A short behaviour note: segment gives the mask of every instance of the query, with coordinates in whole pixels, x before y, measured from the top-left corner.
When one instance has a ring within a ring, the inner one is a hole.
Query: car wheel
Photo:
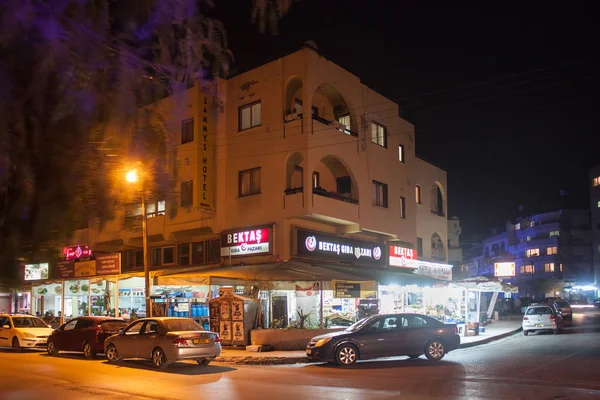
[[[95,358],[96,354],[92,346],[89,342],[85,342],[83,346],[83,354],[86,359],[91,359]]]
[[[157,348],[153,351],[152,356],[152,361],[155,367],[159,369],[161,369],[165,368],[168,364],[166,356],[164,352],[161,348]]]
[[[354,345],[348,344],[342,344],[336,351],[336,362],[338,365],[347,366],[354,364],[358,359],[358,353]]]
[[[523,331],[524,336],[528,336],[529,332],[530,331],[524,330]]]
[[[425,350],[425,356],[430,360],[434,361],[438,361],[442,359],[445,355],[445,345],[441,340],[435,339],[426,343]]]
[[[210,359],[204,358],[198,358],[200,359],[196,359],[196,363],[197,361],[198,365],[205,366],[210,365],[208,364],[212,361]]]
[[[407,356],[411,359],[417,359],[422,355],[418,354],[414,354],[413,355],[409,355]]]
[[[58,349],[53,341],[49,341],[47,347],[47,352],[49,356],[56,356],[59,354],[59,350]]]
[[[12,342],[12,346],[14,350],[16,353],[20,353],[22,352],[22,348],[20,345],[19,341],[17,337],[14,337]]]
[[[106,352],[106,356],[109,362],[112,363],[117,363],[121,361],[121,358],[115,346],[111,344],[107,348]]]

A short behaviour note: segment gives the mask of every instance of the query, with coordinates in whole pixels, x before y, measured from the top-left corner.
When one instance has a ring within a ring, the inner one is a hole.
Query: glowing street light
[[[142,186],[141,190],[142,200],[142,236],[143,256],[144,278],[145,293],[146,317],[152,317],[152,309],[150,301],[150,291],[149,268],[147,242],[148,242],[147,227],[147,218],[144,187],[144,182],[142,179]],[[130,170],[126,172],[125,178],[128,183],[136,183],[138,180],[138,175],[137,170]]]
[[[126,178],[127,182],[132,183],[138,182],[136,181],[138,180],[137,171],[135,170],[129,170],[131,171],[127,171],[125,178]]]

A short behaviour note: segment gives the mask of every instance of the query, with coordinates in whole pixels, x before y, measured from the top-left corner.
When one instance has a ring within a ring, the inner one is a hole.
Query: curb
[[[223,357],[219,356],[212,361],[226,364],[243,365],[281,365],[300,364],[304,364],[309,363],[309,359],[306,357],[254,357],[250,356],[244,357]]]
[[[491,342],[505,338],[513,335],[521,331],[522,331],[522,326],[518,328],[507,332],[502,334],[485,339],[480,341],[469,343],[465,343],[460,345],[459,348],[460,349],[473,347],[490,343]]]

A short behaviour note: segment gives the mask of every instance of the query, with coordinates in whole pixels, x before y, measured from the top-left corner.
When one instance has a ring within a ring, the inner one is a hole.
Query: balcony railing
[[[435,210],[431,210],[431,212],[434,216],[435,215],[442,217],[445,217],[445,214],[442,212]]]
[[[295,188],[289,188],[284,190],[285,195],[292,195],[298,193],[303,193],[303,187],[299,187]]]
[[[322,196],[346,202],[353,204],[357,204],[360,202],[359,201],[338,193],[334,192],[330,192],[325,189],[318,187],[317,188],[313,188],[313,193]]]
[[[333,127],[341,131],[345,134],[352,136],[358,137],[358,133],[354,132],[347,128],[341,128],[342,124],[341,124],[336,121],[330,121],[317,115],[312,115],[313,120],[315,120],[323,124],[332,126]]]

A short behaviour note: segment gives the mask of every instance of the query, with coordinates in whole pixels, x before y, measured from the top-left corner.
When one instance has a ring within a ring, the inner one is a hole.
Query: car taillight
[[[551,320],[555,320],[556,319],[556,315],[552,314],[550,317]]]
[[[454,325],[454,333],[457,334],[458,334],[458,329],[457,325]]]
[[[179,338],[173,341],[173,343],[174,346],[186,346],[187,344],[187,343],[186,339],[182,338]]]
[[[526,315],[525,317],[524,315],[523,320],[528,321],[529,319]]]
[[[220,342],[220,338],[218,334],[217,334],[215,339],[215,343],[216,343]]]

